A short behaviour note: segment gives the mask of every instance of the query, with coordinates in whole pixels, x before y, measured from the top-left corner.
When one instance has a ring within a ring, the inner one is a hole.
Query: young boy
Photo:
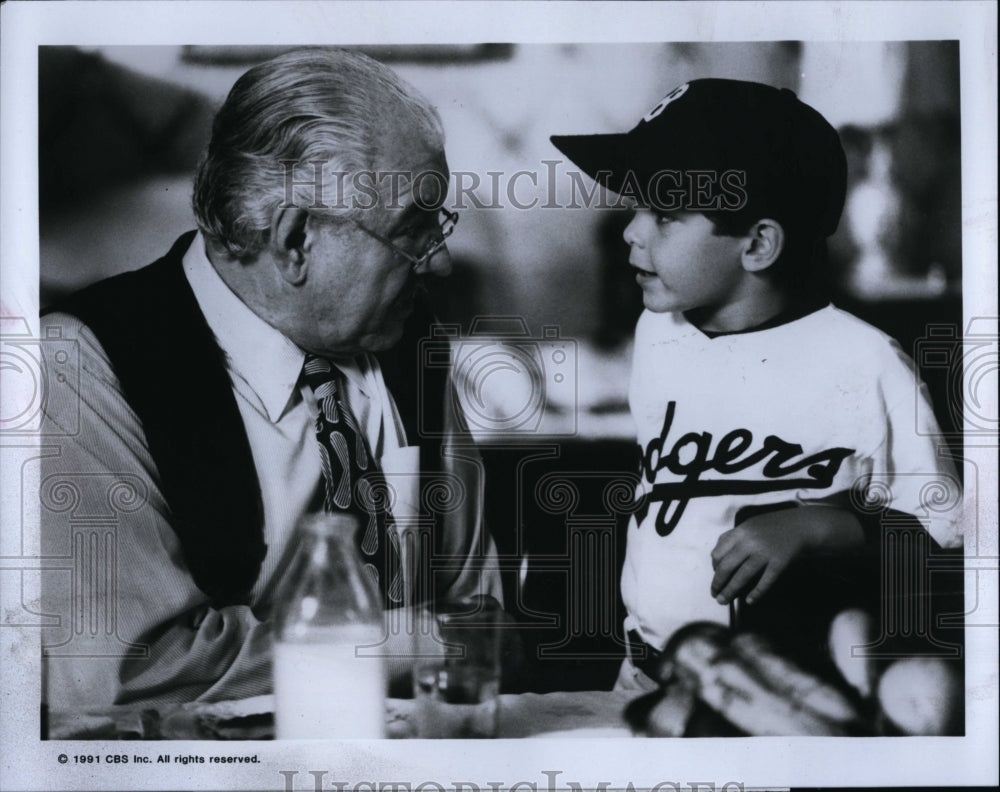
[[[909,359],[887,335],[829,304],[820,285],[826,238],[835,231],[845,200],[846,162],[837,133],[824,118],[789,91],[749,82],[705,78],[679,86],[662,100],[629,133],[552,137],[552,142],[586,173],[639,207],[624,233],[645,309],[637,324],[629,400],[642,457],[635,515],[629,525],[622,585],[632,657],[655,657],[676,629],[694,620],[730,623],[730,604],[742,597],[749,606],[762,600],[795,561],[833,554],[842,559],[879,543],[878,518],[903,513],[944,547],[958,547],[961,493],[951,464],[938,454],[934,436],[940,434]],[[651,682],[627,659],[618,686],[649,687]],[[947,494],[947,503],[928,504],[927,485],[936,481]]]

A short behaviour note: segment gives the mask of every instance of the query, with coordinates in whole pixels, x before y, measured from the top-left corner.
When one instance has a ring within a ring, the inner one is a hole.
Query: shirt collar
[[[213,267],[206,254],[204,239],[199,231],[183,258],[183,269],[200,307],[221,348],[226,355],[231,371],[244,380],[259,398],[270,420],[275,423],[284,412],[291,397],[295,393],[304,359],[304,352],[280,332],[260,318],[233,293]]]
[[[790,306],[776,315],[760,323],[744,329],[733,331],[712,331],[699,328],[688,320],[693,325],[704,335],[710,339],[726,336],[748,334],[774,328],[803,318],[830,305],[829,300],[819,295],[807,295],[800,303]]]

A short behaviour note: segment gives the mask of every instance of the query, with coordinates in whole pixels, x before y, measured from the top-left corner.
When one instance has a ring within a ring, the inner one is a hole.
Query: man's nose
[[[447,277],[452,271],[452,261],[447,244],[443,244],[429,259],[416,270],[418,275],[424,275],[431,274],[440,277]]]

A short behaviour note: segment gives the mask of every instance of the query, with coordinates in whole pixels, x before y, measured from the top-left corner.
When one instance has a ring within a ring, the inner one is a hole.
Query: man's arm
[[[155,701],[220,700],[270,692],[270,628],[246,605],[212,609],[207,596],[194,583],[185,564],[138,418],[125,400],[105,353],[91,333],[74,318],[56,314],[43,319],[43,327],[60,325],[63,339],[76,346],[66,381],[68,391],[50,405],[45,419],[61,434],[55,441],[59,453],[42,461],[42,551],[47,557],[70,559],[43,574],[44,609],[58,618],[58,624],[46,630],[48,704],[55,709],[70,706]]]

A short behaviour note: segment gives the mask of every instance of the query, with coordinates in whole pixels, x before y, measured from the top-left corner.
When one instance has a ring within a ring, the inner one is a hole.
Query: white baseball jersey
[[[937,453],[940,442],[925,387],[916,378],[911,361],[890,337],[846,312],[830,306],[772,328],[709,338],[677,313],[643,313],[637,324],[629,400],[642,454],[637,511],[629,526],[622,584],[627,629],[637,629],[648,644],[661,647],[678,626],[699,619],[728,623],[728,607],[717,604],[710,593],[713,570],[710,554],[721,534],[732,528],[740,508],[791,502],[832,501],[858,507],[858,490],[888,507],[917,517],[941,546],[960,546],[961,489],[951,461]]]

